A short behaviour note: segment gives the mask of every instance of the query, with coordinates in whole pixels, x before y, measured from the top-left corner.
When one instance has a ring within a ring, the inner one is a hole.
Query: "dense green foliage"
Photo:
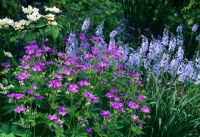
[[[200,128],[200,108],[199,110],[200,102],[200,96],[199,92],[200,86],[198,85],[189,85],[185,86],[174,83],[163,84],[163,86],[157,85],[156,82],[150,82],[152,83],[146,85],[148,90],[147,91],[151,97],[152,101],[151,105],[152,110],[151,117],[147,123],[147,125],[145,129],[145,133],[144,137],[198,137],[200,134],[199,130]]]

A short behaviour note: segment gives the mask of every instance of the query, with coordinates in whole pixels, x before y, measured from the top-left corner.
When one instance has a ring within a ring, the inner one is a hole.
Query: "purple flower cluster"
[[[90,102],[94,103],[98,103],[98,98],[93,95],[93,94],[89,92],[85,92],[83,95],[83,97],[84,97],[90,100]]]
[[[90,83],[84,80],[82,80],[77,83],[81,86],[89,86],[90,84]]]
[[[64,122],[68,121],[68,116],[70,116],[80,110],[77,114],[85,113],[85,98],[88,102],[86,104],[94,103],[88,110],[87,116],[93,118],[91,117],[101,116],[106,121],[112,120],[112,113],[116,113],[119,119],[124,119],[124,115],[128,115],[132,120],[129,122],[133,122],[143,124],[138,119],[147,113],[150,113],[150,109],[147,107],[144,96],[139,95],[137,91],[133,91],[126,86],[127,83],[135,84],[136,83],[141,84],[141,74],[127,67],[128,66],[125,62],[125,57],[128,61],[128,46],[125,50],[119,45],[123,43],[115,41],[114,37],[119,33],[114,30],[110,36],[111,39],[109,43],[105,42],[104,38],[100,36],[102,32],[98,32],[98,35],[87,38],[85,34],[82,33],[78,35],[70,33],[68,37],[66,37],[66,53],[59,52],[44,45],[40,47],[37,45],[36,41],[31,42],[26,46],[25,51],[26,55],[20,60],[21,66],[16,70],[17,74],[21,74],[16,77],[21,85],[20,84],[21,93],[12,93],[8,94],[9,98],[18,100],[23,105],[16,108],[14,112],[21,113],[27,109],[23,106],[28,106],[30,101],[49,103],[49,107],[44,109],[49,120],[56,123],[62,127]],[[94,132],[91,126],[92,120],[85,118],[87,122],[84,123],[85,130],[90,134]],[[36,103],[37,107],[33,108],[42,113],[44,112],[41,108],[41,103]],[[84,115],[72,122],[80,121],[80,119],[84,118],[85,114]],[[144,50],[149,43],[148,42],[142,46]],[[152,57],[158,57],[160,53],[156,52],[156,55],[152,55]],[[99,125],[104,129],[108,128],[104,125]],[[86,32],[87,24],[83,27]],[[156,47],[151,43],[152,49]],[[158,46],[159,42],[155,40],[155,41]],[[84,106],[80,109],[76,107]],[[34,109],[30,108],[30,112]],[[70,91],[72,94],[68,95]],[[90,113],[90,108],[92,112]]]
[[[59,118],[55,115],[51,115],[49,114],[48,116],[49,120],[54,122],[59,123],[61,122],[60,118]]]
[[[19,76],[16,77],[21,85],[22,84],[23,84],[26,79],[31,76],[31,75],[26,72],[22,72]]]
[[[37,100],[43,100],[44,98],[44,96],[38,95],[34,95],[34,98]]]
[[[31,88],[32,89],[28,89],[24,91],[26,92],[24,93],[31,94],[36,90],[38,89],[36,85],[34,83]]]
[[[120,99],[116,94],[122,95],[120,94],[122,93],[118,93],[117,90],[118,89],[112,88],[109,90],[110,91],[105,94],[105,97],[115,100],[113,101],[120,101]]]
[[[24,105],[19,105],[21,106],[17,106],[14,110],[16,113],[20,113],[26,110],[26,109]]]
[[[62,84],[59,80],[55,79],[56,80],[52,80],[48,82],[48,86],[51,87],[56,88],[54,89],[58,89],[62,88]]]
[[[10,68],[11,66],[10,62],[8,61],[4,61],[6,62],[1,63],[1,66],[5,68]]]
[[[123,107],[124,106],[122,102],[110,102],[110,107],[111,107],[118,110],[122,112],[126,112],[125,111]]]
[[[150,113],[150,111],[149,107],[145,106],[141,108],[141,111],[144,113]]]
[[[32,69],[32,71],[37,72],[38,71],[42,71],[46,69],[45,63],[43,63],[39,61],[35,63]]]
[[[12,99],[17,99],[18,100],[24,98],[25,95],[21,93],[10,93],[12,94],[8,94],[8,97]]]
[[[104,118],[109,119],[110,117],[110,112],[107,110],[102,110],[101,112],[101,116]]]
[[[78,85],[74,84],[69,84],[68,86],[67,84],[68,90],[72,93],[76,93],[80,90],[77,89],[79,89]]]
[[[25,47],[25,53],[29,55],[31,55],[35,53],[38,49],[37,42],[35,41],[30,42],[28,43],[29,45]]]
[[[138,109],[139,107],[139,105],[137,103],[130,101],[126,103],[127,106],[132,109]]]
[[[64,115],[68,114],[68,110],[64,107],[66,106],[61,105],[63,106],[59,106],[57,109],[57,112],[59,115],[66,116]]]

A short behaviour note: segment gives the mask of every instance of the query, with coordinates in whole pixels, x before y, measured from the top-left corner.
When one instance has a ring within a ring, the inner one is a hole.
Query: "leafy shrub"
[[[12,18],[16,18],[15,19],[19,17],[19,14],[16,14],[19,12],[20,8],[20,0],[8,0],[10,1],[6,0],[0,0],[0,7],[2,10],[0,13],[0,18],[2,17],[6,17],[8,16]]]
[[[104,22],[106,29],[106,33],[109,33],[113,28],[117,27],[118,23],[122,16],[123,18],[123,12],[121,9],[121,5],[116,2],[115,2],[112,0],[97,0],[99,1],[93,0],[59,0],[61,1],[54,0],[50,0],[45,3],[50,6],[55,5],[59,7],[63,10],[65,16],[68,18],[71,25],[71,28],[76,31],[78,29],[76,29],[85,19],[86,18],[90,17],[91,18],[92,28],[97,25],[104,21]]]

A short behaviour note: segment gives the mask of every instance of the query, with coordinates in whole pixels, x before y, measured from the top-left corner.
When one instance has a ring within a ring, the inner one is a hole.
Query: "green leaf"
[[[46,26],[47,25],[47,21],[43,20],[39,20],[36,24],[35,27],[37,28],[41,28]]]
[[[26,36],[27,34],[26,41],[28,42],[36,39],[37,37],[37,33],[33,31],[31,31],[27,32]]]
[[[9,131],[9,123],[0,123],[0,132],[4,132],[5,133]]]
[[[59,28],[55,26],[52,26],[51,35],[54,41],[58,38],[59,32]]]

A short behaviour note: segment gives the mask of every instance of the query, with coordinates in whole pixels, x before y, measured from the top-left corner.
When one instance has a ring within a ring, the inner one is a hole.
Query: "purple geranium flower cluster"
[[[123,107],[124,106],[122,102],[110,102],[110,107],[111,107],[122,112],[126,112],[125,111]]]
[[[68,89],[71,93],[75,93],[79,91],[78,88],[79,90],[79,86],[76,84],[69,84],[71,85],[67,85]]]
[[[10,93],[12,94],[8,94],[8,97],[12,99],[17,99],[18,100],[24,98],[25,95],[21,93]]]
[[[20,113],[27,110],[24,114],[28,117],[34,113],[38,113],[50,120],[52,125],[63,127],[61,130],[65,130],[65,126],[69,125],[78,126],[78,122],[82,119],[88,122],[81,124],[90,135],[97,131],[93,122],[98,122],[99,126],[104,133],[110,127],[105,124],[110,121],[117,122],[116,120],[129,122],[126,124],[135,126],[138,122],[142,125],[142,121],[150,111],[147,105],[145,96],[141,95],[137,89],[141,83],[141,73],[128,68],[125,60],[128,56],[128,49],[123,50],[121,42],[115,41],[115,36],[119,33],[114,30],[110,35],[110,39],[109,43],[106,42],[99,30],[98,35],[88,36],[82,32],[78,35],[71,33],[65,38],[66,48],[66,52],[64,53],[51,48],[43,44],[42,46],[38,45],[36,41],[30,42],[28,44],[25,48],[25,55],[20,60],[20,65],[14,74],[18,74],[16,77],[19,83],[16,93],[9,93],[8,97],[12,103],[14,100],[16,104],[21,104],[13,111]],[[133,120],[128,121],[124,119],[128,117]]]
[[[31,76],[30,74],[26,72],[22,72],[19,76],[16,77],[21,85],[22,84],[23,84],[27,78]]]
[[[90,102],[94,103],[98,103],[98,98],[93,95],[93,94],[89,92],[85,92],[83,95],[83,97],[84,97],[90,100]]]
[[[64,107],[66,106],[61,105],[63,106],[59,106],[57,109],[57,112],[59,115],[66,116],[64,115],[68,114],[68,110]]]
[[[5,68],[10,68],[11,66],[10,62],[8,61],[4,61],[6,62],[1,63],[1,66]]]
[[[32,69],[32,71],[37,72],[37,71],[41,71],[45,70],[46,66],[44,65],[46,64],[39,61],[35,63]]]
[[[110,117],[110,112],[107,110],[102,110],[101,112],[101,116],[104,118],[109,119]]]
[[[18,113],[20,113],[26,110],[25,106],[23,105],[19,105],[21,106],[17,106],[14,111]]]
[[[52,88],[58,89],[62,88],[62,83],[58,80],[57,79],[49,81],[48,86],[50,87],[54,87]]]

